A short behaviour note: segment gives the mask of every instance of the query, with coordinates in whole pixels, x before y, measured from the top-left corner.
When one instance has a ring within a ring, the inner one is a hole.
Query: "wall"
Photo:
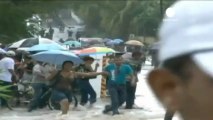
[[[101,94],[101,81],[102,77],[100,74],[99,77],[98,75],[96,79],[91,79],[90,82],[97,94],[97,98],[100,98]],[[102,70],[102,63],[103,55],[94,55],[92,56],[91,54],[91,57],[95,58],[96,60],[93,64],[92,66],[94,70],[95,68],[95,64],[98,63],[99,63],[98,73],[99,72],[103,71]]]

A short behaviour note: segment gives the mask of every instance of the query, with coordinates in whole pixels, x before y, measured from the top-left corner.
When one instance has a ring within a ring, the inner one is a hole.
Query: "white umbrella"
[[[124,60],[128,60],[132,58],[132,53],[129,52],[124,54],[123,53],[122,57]]]
[[[127,45],[139,46],[143,46],[145,45],[141,42],[136,40],[130,40],[125,43]]]
[[[21,44],[27,39],[23,39],[18,41],[14,43],[13,43],[8,47],[10,48],[19,48],[17,47],[21,46]]]
[[[19,41],[14,43],[10,46],[8,47],[11,48],[28,48],[38,44],[44,44],[51,43],[55,43],[55,42],[49,39],[45,38],[25,38],[27,39],[23,39]]]
[[[0,48],[0,54],[3,54],[1,53],[5,54],[6,52],[4,49]]]

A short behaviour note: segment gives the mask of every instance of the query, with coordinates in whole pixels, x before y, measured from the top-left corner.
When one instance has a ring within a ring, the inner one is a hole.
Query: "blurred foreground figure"
[[[167,17],[163,21],[163,23],[160,29],[159,37],[161,41],[159,52],[159,59],[161,66],[159,69],[156,69],[151,72],[148,77],[148,81],[151,87],[158,98],[167,109],[167,113],[173,113],[174,111],[178,111],[184,120],[213,120],[213,76],[213,35],[211,31],[213,28],[213,14],[211,14],[213,11],[213,1],[179,1],[174,5],[170,7]]]

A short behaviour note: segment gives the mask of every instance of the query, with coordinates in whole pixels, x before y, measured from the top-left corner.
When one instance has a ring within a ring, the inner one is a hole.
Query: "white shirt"
[[[15,70],[14,69],[15,63],[13,59],[8,57],[6,57],[0,60],[0,80],[7,82],[12,82],[12,75],[9,71],[9,69]]]
[[[45,78],[46,78],[50,76],[52,71],[56,70],[53,65],[52,65],[47,64],[43,66],[42,69],[43,73],[45,74]]]
[[[45,79],[45,75],[43,71],[42,72],[43,66],[39,65],[41,64],[36,64],[33,68],[33,75],[32,82],[35,83],[45,83],[46,82]]]

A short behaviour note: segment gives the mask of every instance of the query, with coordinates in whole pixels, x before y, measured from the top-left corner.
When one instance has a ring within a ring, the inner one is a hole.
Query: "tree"
[[[45,1],[47,2],[42,1],[22,0],[8,0],[6,1],[0,2],[0,17],[1,15],[0,24],[0,39],[1,43],[11,43],[11,42],[19,40],[23,38],[30,37],[30,35],[27,30],[26,28],[26,24],[25,20],[28,18],[29,18],[34,14],[36,13],[41,14],[46,13],[50,13],[54,10],[57,10],[62,8],[61,5],[63,5],[59,2],[51,2]]]
[[[83,19],[86,25],[86,33],[91,36],[99,34],[103,37],[122,38],[125,40],[127,40],[130,33],[138,35],[143,35],[154,36],[161,20],[160,7],[160,0],[141,1],[135,0],[116,1],[108,0],[82,0],[78,1],[74,0],[67,1],[67,0],[31,0],[8,0],[0,3],[0,17],[1,15],[0,24],[0,38],[1,42],[6,43],[10,43],[19,39],[29,37],[29,33],[27,32],[25,20],[30,17],[34,14],[39,14],[44,20],[46,15],[55,19],[64,24],[58,15],[58,11],[62,9],[71,9],[75,11],[75,13]],[[163,0],[162,4],[165,9],[175,1],[173,0],[167,1]]]
[[[122,1],[116,1],[106,0],[99,2],[95,1],[91,1],[84,3],[86,4],[81,3],[77,5],[80,7],[75,7],[74,11],[76,11],[78,15],[82,17],[86,23],[88,30],[90,30],[90,33],[93,32],[101,31],[105,33],[106,37],[110,36],[113,37],[119,37],[124,39],[127,40],[130,33],[133,33],[139,35],[145,35],[154,36],[161,20],[162,19],[160,11],[161,6],[160,1],[161,0],[145,1],[130,0]],[[166,8],[174,2],[174,0],[170,0],[172,1],[162,1],[162,4],[164,8]],[[98,31],[94,31],[95,28]],[[165,11],[165,9],[162,10]]]

